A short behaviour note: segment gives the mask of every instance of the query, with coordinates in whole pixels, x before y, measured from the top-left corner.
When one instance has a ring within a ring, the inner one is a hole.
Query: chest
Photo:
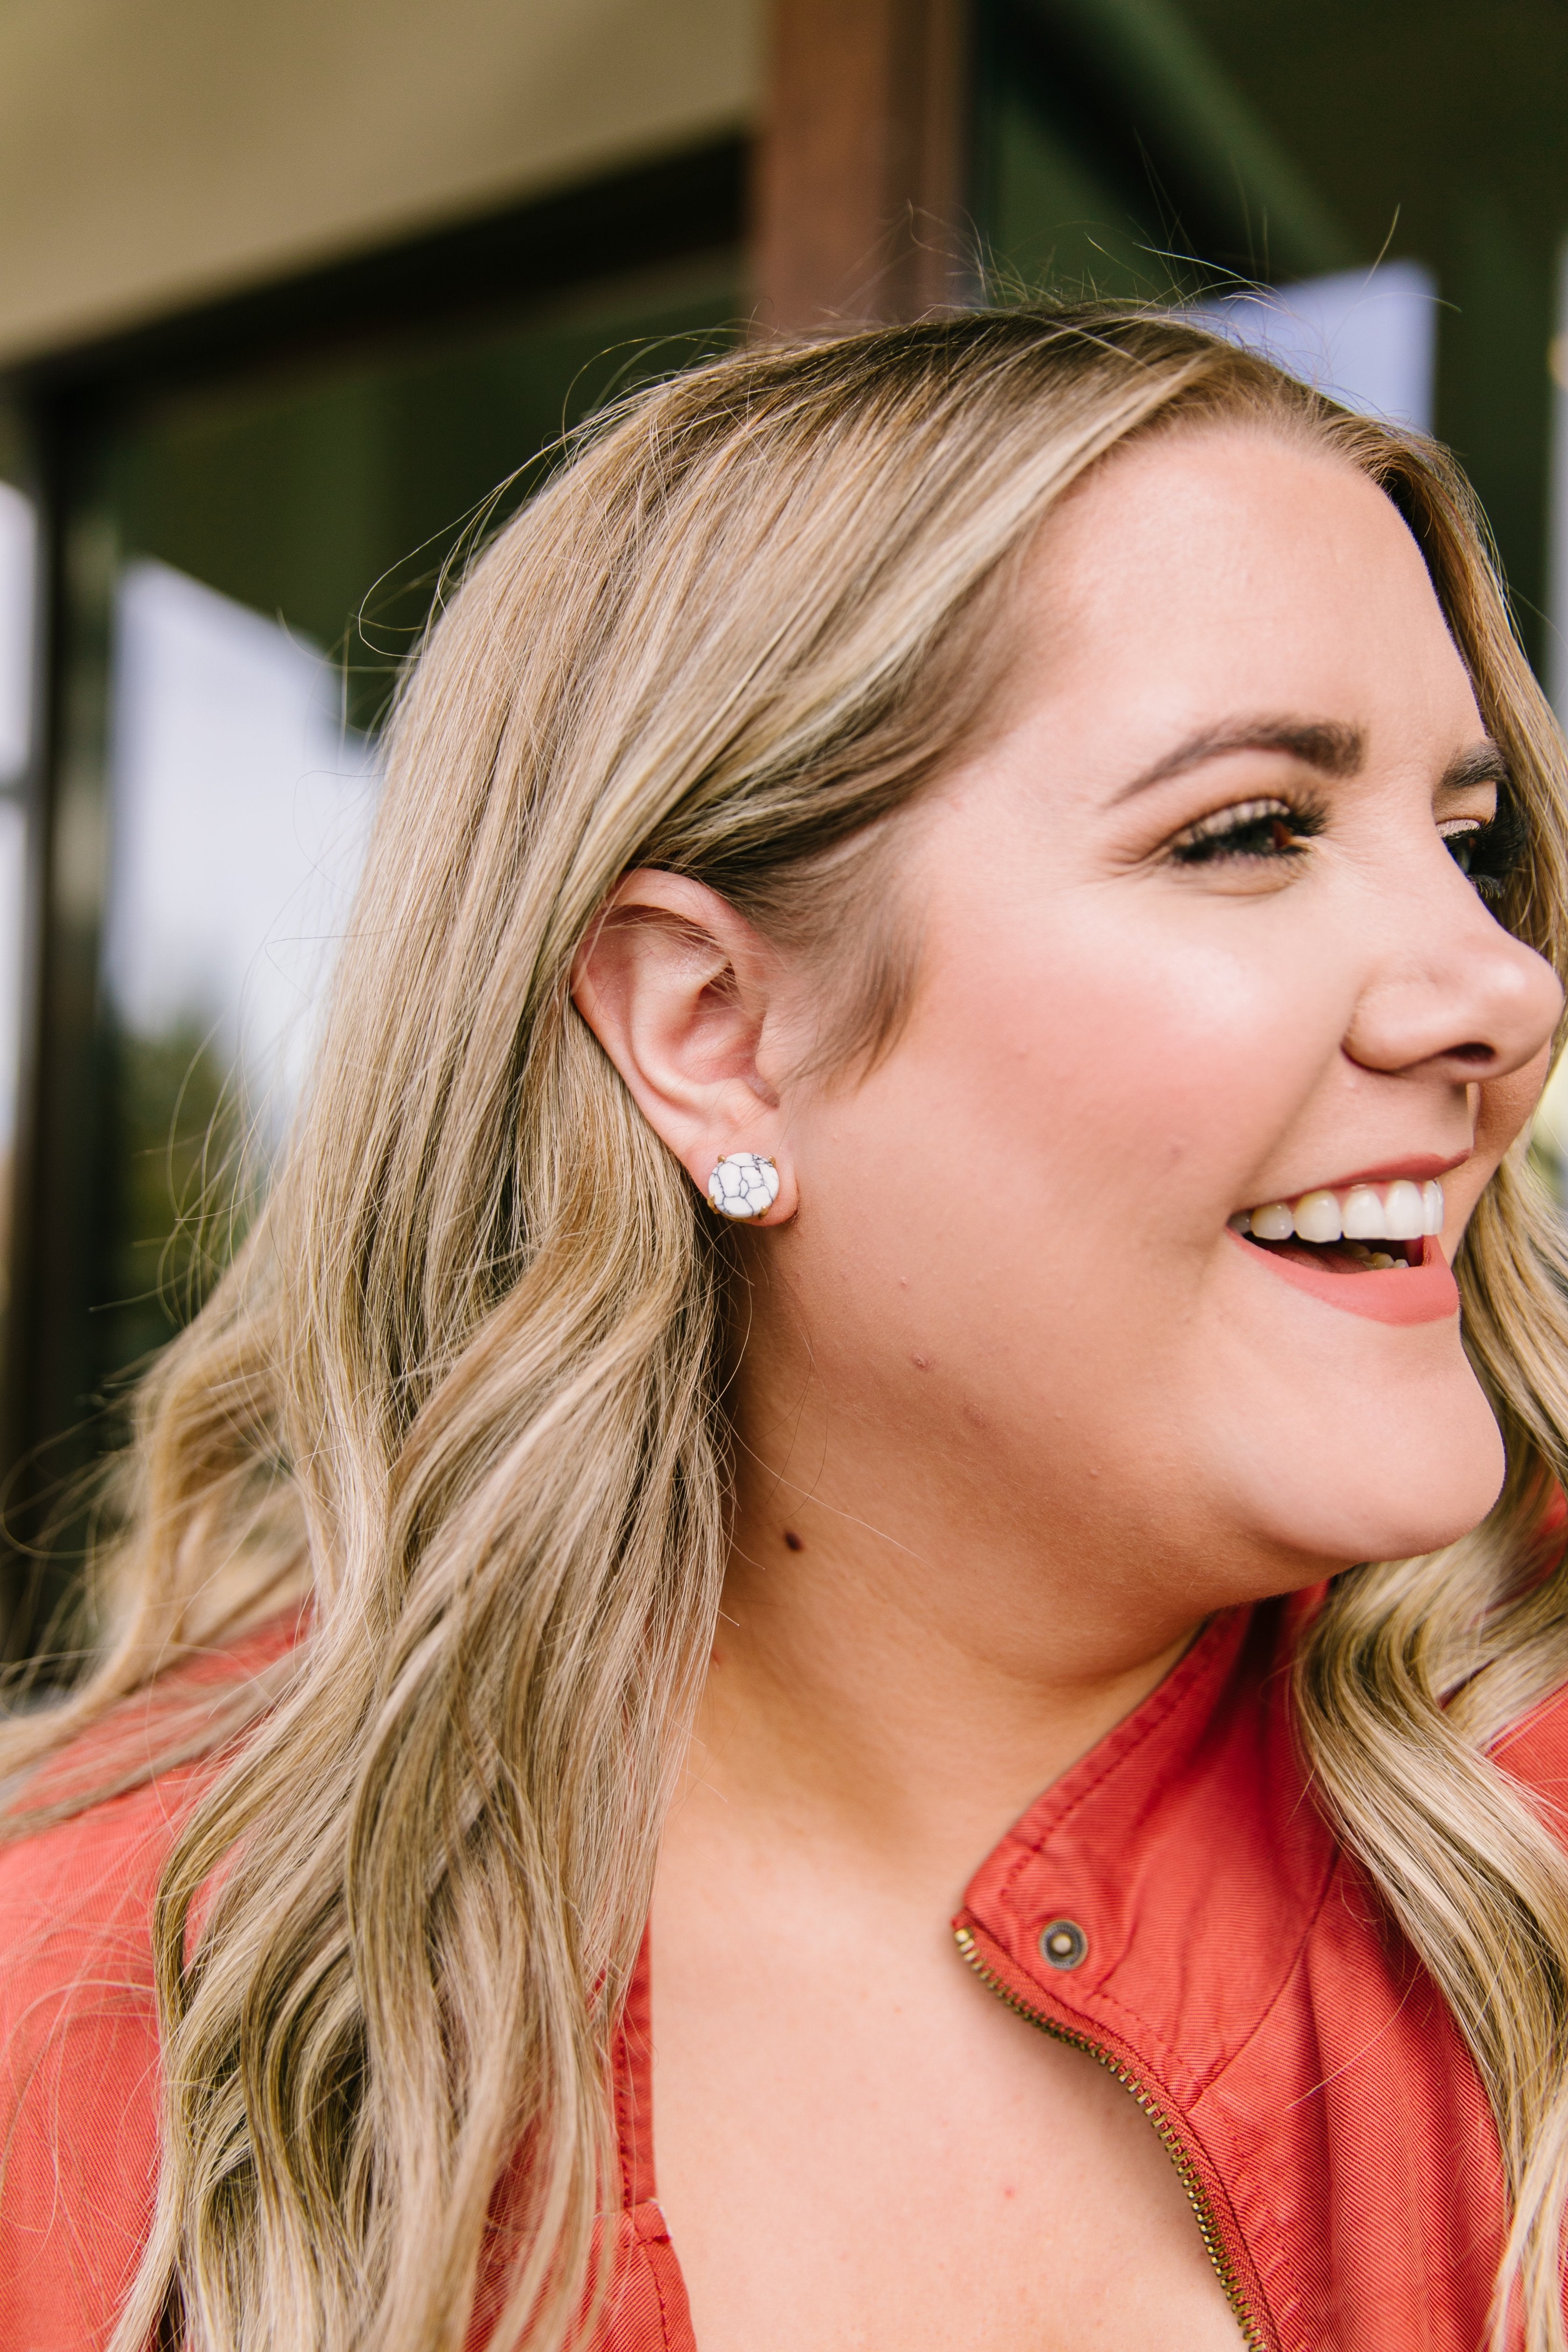
[[[979,2352],[1096,2352],[1163,2338],[1198,2352],[1234,2352],[1244,2342],[1172,2157],[1134,2099],[1097,2061],[1039,2031],[1004,2005],[965,1967],[943,1922],[878,1935],[875,1916],[759,1917],[728,1906],[705,1917],[667,1902],[656,1907],[651,1944],[651,2126],[657,2191],[687,2289],[698,2352],[945,2352],[956,2339]]]
[[[1471,2352],[1482,2340],[1504,2232],[1500,2152],[1478,2076],[1436,1988],[1395,1937],[1307,1796],[1286,1717],[1259,1703],[1280,1685],[1231,1640],[1198,1647],[1158,1695],[1019,1819],[971,1877],[961,1915],[968,1968],[949,1926],[947,1876],[908,1900],[908,1870],[886,1870],[880,1896],[816,1837],[731,1835],[738,1807],[719,1806],[708,1836],[666,1836],[650,1933],[622,2041],[626,2228],[658,2232],[666,2325],[613,2340],[613,2352],[922,2352],[929,2346],[1056,2352],[1168,2341],[1198,2352]],[[1083,1948],[1063,1970],[1042,1941],[1062,1916],[1079,1923]]]
[[[984,1898],[964,1915],[972,1969],[940,1923],[884,1937],[836,1906],[790,1902],[763,1916],[727,1887],[700,1902],[662,1886],[621,2037],[617,2079],[625,2194],[623,2287],[605,2352],[877,2352],[952,2345],[1081,2352],[1160,2340],[1199,2352],[1471,2352],[1481,2340],[1503,2231],[1499,2150],[1478,2080],[1430,1980],[1392,1963],[1363,1905],[1332,1872],[1283,1972],[1269,1979],[1238,2042],[1216,2033],[1211,1954],[1185,1971],[1175,1944],[1142,1976],[1122,1964],[1059,1994],[1039,1959],[1037,1923]]]

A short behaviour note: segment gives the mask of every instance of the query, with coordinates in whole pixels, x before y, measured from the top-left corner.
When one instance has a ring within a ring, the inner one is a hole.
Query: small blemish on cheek
[[[931,1359],[919,1353],[911,1354],[910,1360],[915,1369],[923,1371],[929,1370],[931,1367]]]
[[[804,1540],[799,1534],[792,1529],[784,1529],[784,1538],[786,1548],[795,1552],[802,1552],[805,1549]]]
[[[963,1408],[963,1417],[966,1422],[977,1430],[985,1430],[988,1424],[985,1415],[973,1402],[966,1402]]]

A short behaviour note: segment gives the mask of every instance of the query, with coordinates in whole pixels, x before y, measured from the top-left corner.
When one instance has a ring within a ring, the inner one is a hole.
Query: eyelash
[[[1504,898],[1508,884],[1523,862],[1528,845],[1527,829],[1510,802],[1500,798],[1495,816],[1486,823],[1458,823],[1442,836],[1452,856],[1485,902],[1494,905]]]
[[[1198,821],[1175,837],[1167,853],[1174,863],[1192,866],[1234,861],[1262,863],[1294,862],[1305,855],[1309,843],[1325,831],[1327,816],[1320,807],[1269,798],[1241,803]],[[1529,843],[1526,830],[1511,803],[1502,799],[1490,821],[1461,821],[1441,835],[1455,861],[1486,903],[1500,902],[1522,861]]]
[[[1293,805],[1276,797],[1240,803],[1198,821],[1180,833],[1170,845],[1169,855],[1174,863],[1192,866],[1235,860],[1263,862],[1292,861],[1305,854],[1307,843],[1323,832],[1327,821],[1323,811],[1307,803]]]

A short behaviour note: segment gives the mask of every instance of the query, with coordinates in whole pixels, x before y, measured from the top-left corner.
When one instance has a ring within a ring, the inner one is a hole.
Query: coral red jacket
[[[1284,1672],[1290,1610],[1276,1604],[1216,1619],[1160,1688],[1036,1804],[977,1871],[955,1928],[961,1951],[984,1984],[1035,2021],[1093,2050],[1139,2102],[1173,2154],[1248,2343],[1277,2352],[1479,2352],[1503,2230],[1500,2153],[1477,2075],[1434,1988],[1386,1924],[1310,1801],[1289,1733]],[[6,2158],[0,2216],[0,2345],[27,2352],[85,2352],[104,2343],[148,2224],[155,2161],[158,2057],[149,1963],[148,1913],[159,1864],[193,1782],[178,1776],[108,1802],[0,1857],[0,2112]],[[678,2260],[655,2200],[646,1955],[618,2042],[617,2102],[622,2162],[616,2291],[602,2352],[696,2352]],[[1500,1760],[1551,1802],[1568,1779],[1568,1693],[1510,1737]],[[276,1633],[240,1646],[225,1671],[251,1672],[281,1646]]]

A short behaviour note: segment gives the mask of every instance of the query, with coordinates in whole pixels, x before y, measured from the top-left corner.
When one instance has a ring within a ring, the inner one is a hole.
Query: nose
[[[1344,1039],[1344,1051],[1360,1066],[1389,1075],[1422,1068],[1459,1085],[1502,1077],[1531,1061],[1552,1036],[1563,1005],[1563,989],[1546,959],[1502,928],[1440,843],[1434,842],[1415,887],[1376,900],[1375,956]]]

